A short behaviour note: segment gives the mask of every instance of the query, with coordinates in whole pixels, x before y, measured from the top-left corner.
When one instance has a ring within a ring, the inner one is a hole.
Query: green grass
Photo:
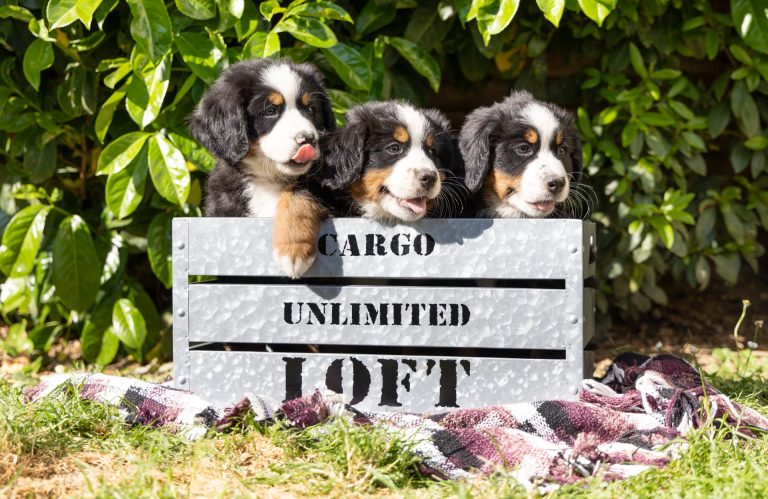
[[[420,475],[417,461],[408,451],[410,444],[392,439],[383,428],[355,426],[343,420],[301,431],[280,425],[264,426],[249,420],[225,435],[213,433],[199,441],[190,443],[162,430],[140,427],[130,428],[119,421],[113,408],[72,397],[50,398],[31,405],[24,404],[20,384],[0,380],[0,496],[35,495],[90,497],[243,497],[279,495],[393,495],[415,497],[527,497],[526,491],[504,474],[468,482],[437,481]],[[750,439],[733,433],[731,429],[709,427],[694,432],[683,455],[664,469],[650,471],[623,481],[607,483],[598,477],[580,484],[564,487],[551,496],[616,497],[768,497],[768,435]],[[735,353],[721,352],[721,369],[708,374],[707,379],[738,402],[745,403],[768,415],[768,383],[761,375],[739,376],[733,371]],[[755,366],[741,362],[742,374],[753,374]]]

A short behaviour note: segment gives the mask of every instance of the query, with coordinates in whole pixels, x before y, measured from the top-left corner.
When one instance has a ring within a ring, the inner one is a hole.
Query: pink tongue
[[[299,163],[305,163],[315,158],[315,150],[313,146],[309,144],[303,144],[297,151],[295,155],[291,158],[294,162]]]
[[[534,203],[534,206],[539,210],[544,212],[551,211],[554,207],[555,203],[550,201],[551,202],[540,202]]]
[[[420,197],[422,198],[402,199],[398,203],[411,209],[414,213],[421,214],[426,212],[427,201],[426,197]]]

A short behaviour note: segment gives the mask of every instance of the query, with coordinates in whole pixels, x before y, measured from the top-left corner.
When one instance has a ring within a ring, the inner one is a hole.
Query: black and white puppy
[[[327,136],[323,169],[323,187],[342,192],[346,203],[338,212],[343,215],[358,215],[386,222],[413,222],[429,214],[436,216],[447,216],[462,207],[457,188],[459,183],[456,171],[460,164],[458,148],[447,118],[439,111],[432,109],[420,109],[402,101],[371,102],[350,108],[346,116],[346,126]]]
[[[467,118],[459,136],[459,144],[466,168],[465,184],[473,194],[476,216],[506,218],[543,218],[553,214],[558,204],[564,202],[580,178],[582,167],[582,155],[580,142],[571,114],[554,104],[538,101],[528,92],[518,90],[500,102],[474,110]]]
[[[320,72],[311,64],[298,64],[288,60],[259,59],[240,62],[229,67],[206,92],[190,119],[190,129],[195,138],[218,158],[217,166],[206,180],[204,210],[206,216],[229,217],[276,217],[273,241],[276,263],[291,277],[300,277],[314,261],[316,227],[324,216],[324,207],[296,182],[309,172],[320,156],[318,142],[322,134],[335,128],[335,121]]]

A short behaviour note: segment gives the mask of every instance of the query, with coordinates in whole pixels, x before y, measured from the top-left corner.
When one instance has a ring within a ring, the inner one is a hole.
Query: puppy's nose
[[[307,144],[315,146],[317,141],[317,137],[311,133],[301,133],[296,136],[296,142],[299,144]]]
[[[554,195],[559,194],[563,189],[565,185],[566,181],[564,178],[561,177],[550,179],[547,183],[548,190]]]
[[[434,186],[437,179],[437,175],[436,172],[430,171],[424,171],[418,174],[418,180],[421,185],[424,189],[430,189]]]

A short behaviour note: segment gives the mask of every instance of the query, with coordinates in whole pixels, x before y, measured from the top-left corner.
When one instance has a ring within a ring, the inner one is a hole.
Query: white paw
[[[313,263],[315,259],[315,253],[306,259],[285,254],[279,254],[276,249],[273,253],[273,257],[276,264],[280,270],[292,279],[297,279],[306,273]]]

